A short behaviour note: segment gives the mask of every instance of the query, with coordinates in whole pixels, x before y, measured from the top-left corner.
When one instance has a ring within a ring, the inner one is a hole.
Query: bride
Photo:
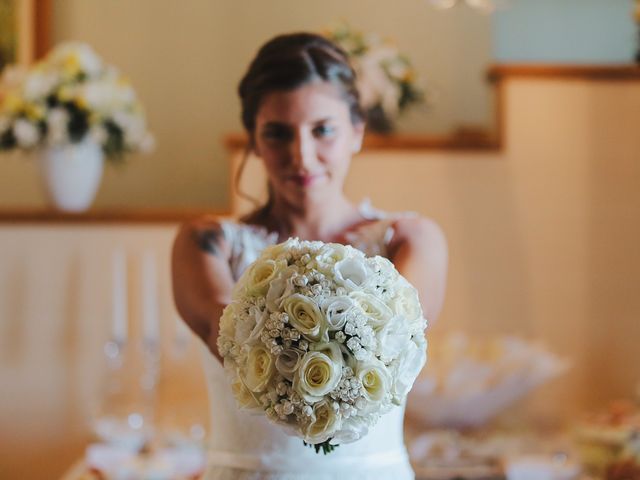
[[[232,287],[243,271],[267,246],[293,237],[354,245],[369,255],[384,255],[417,288],[426,318],[433,324],[443,304],[447,266],[447,245],[440,228],[432,221],[413,214],[393,214],[375,210],[367,203],[356,205],[344,195],[343,186],[352,155],[360,150],[364,131],[364,118],[355,84],[355,74],[344,51],[323,37],[305,32],[274,37],[259,50],[239,86],[243,123],[249,137],[251,151],[263,161],[268,175],[269,197],[265,205],[238,221],[226,221],[205,217],[183,225],[175,239],[172,262],[174,298],[183,319],[208,347],[206,362],[211,408],[211,437],[209,445],[209,467],[204,479],[281,480],[393,479],[402,480],[414,478],[403,441],[403,407],[397,407],[383,416],[363,439],[341,446],[326,457],[303,445],[301,438],[288,436],[281,428],[268,422],[264,416],[250,414],[238,408],[226,378],[216,346],[221,312],[230,301]]]

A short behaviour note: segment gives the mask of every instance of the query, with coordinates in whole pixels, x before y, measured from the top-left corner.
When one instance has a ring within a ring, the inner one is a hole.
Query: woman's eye
[[[315,127],[313,131],[314,135],[317,137],[327,137],[332,136],[335,132],[335,128],[331,126],[327,125],[320,125],[316,127]]]
[[[285,141],[291,139],[292,135],[289,131],[285,129],[275,128],[271,128],[263,131],[262,135],[266,140]]]

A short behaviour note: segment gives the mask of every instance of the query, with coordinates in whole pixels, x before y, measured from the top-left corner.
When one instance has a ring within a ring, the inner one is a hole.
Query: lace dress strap
[[[274,232],[269,233],[265,228],[236,222],[236,221],[225,220],[220,222],[221,227],[225,238],[231,249],[229,262],[234,280],[236,282],[249,264],[256,260],[264,248],[270,245],[277,243],[278,238],[278,234]]]
[[[344,237],[352,246],[365,252],[369,255],[373,255],[388,256],[388,246],[392,239],[395,233],[393,225],[400,218],[419,215],[415,212],[408,211],[402,212],[388,212],[373,207],[369,199],[367,198],[360,203],[358,208],[361,215],[366,219],[372,222],[352,232],[347,232]]]

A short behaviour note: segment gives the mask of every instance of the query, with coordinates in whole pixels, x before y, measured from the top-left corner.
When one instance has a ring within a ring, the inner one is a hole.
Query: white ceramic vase
[[[43,180],[49,197],[57,209],[69,212],[79,212],[87,210],[91,205],[96,194],[103,174],[104,156],[101,146],[93,141],[85,138],[82,142],[47,148],[41,152],[39,163]]]

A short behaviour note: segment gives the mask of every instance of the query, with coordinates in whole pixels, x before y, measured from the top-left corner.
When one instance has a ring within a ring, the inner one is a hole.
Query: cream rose
[[[294,238],[290,238],[284,242],[266,247],[263,251],[261,255],[264,258],[269,258],[274,260],[279,259],[285,258],[289,254],[294,251],[300,248],[300,241]]]
[[[267,387],[271,379],[275,369],[274,360],[270,353],[262,344],[258,344],[249,351],[247,358],[244,382],[247,387],[253,392],[261,392]]]
[[[293,384],[294,389],[309,403],[314,403],[322,400],[322,397],[335,389],[341,379],[342,371],[342,362],[338,363],[333,361],[330,357],[325,354],[320,352],[312,351],[305,354],[294,377]]]
[[[366,362],[358,366],[356,373],[357,378],[359,378],[363,385],[365,398],[372,404],[378,404],[383,401],[385,396],[390,390],[392,381],[386,366],[381,361],[373,359]]]
[[[261,296],[265,295],[269,287],[270,282],[274,279],[279,270],[287,266],[286,261],[282,260],[262,259],[264,260],[259,260],[252,264],[242,278],[241,282],[245,287],[247,294],[254,296]]]
[[[240,408],[249,409],[261,409],[261,405],[250,390],[243,384],[239,377],[234,380],[231,386],[232,391]]]
[[[303,432],[305,436],[304,441],[311,444],[318,444],[330,439],[340,427],[341,420],[339,414],[335,411],[327,400],[324,400],[315,404],[313,408],[313,413],[311,417],[310,422],[306,427]]]
[[[357,291],[349,293],[349,297],[352,298],[367,316],[371,325],[375,328],[383,327],[392,318],[393,314],[392,310],[388,306],[373,295]]]
[[[293,283],[293,274],[296,270],[295,267],[290,266],[283,269],[270,283],[266,296],[266,306],[272,311],[279,311],[284,300],[284,299],[293,294],[295,287]]]
[[[276,360],[275,366],[277,370],[282,376],[291,381],[294,376],[302,357],[303,353],[299,350],[293,348],[289,348],[283,350],[278,356]]]
[[[304,336],[311,341],[318,341],[327,336],[327,325],[323,314],[313,300],[301,294],[293,294],[285,299],[282,304],[284,311],[289,315],[289,323]]]

